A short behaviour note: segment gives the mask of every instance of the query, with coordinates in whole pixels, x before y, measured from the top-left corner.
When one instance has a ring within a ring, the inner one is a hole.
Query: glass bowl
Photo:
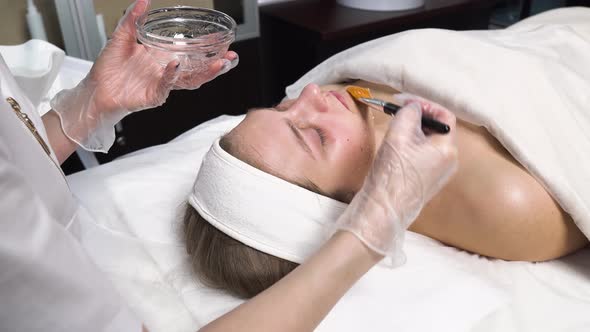
[[[184,71],[204,71],[214,61],[223,57],[231,44],[235,39],[236,23],[230,16],[222,12],[210,9],[186,6],[177,6],[154,9],[149,11],[140,16],[136,22],[136,32],[137,38],[154,58],[157,62],[164,66],[174,59],[178,59],[180,63],[179,70]]]

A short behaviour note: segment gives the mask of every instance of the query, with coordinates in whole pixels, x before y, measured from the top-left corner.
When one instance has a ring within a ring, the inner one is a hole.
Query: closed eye
[[[320,128],[314,128],[320,139],[321,145],[324,146],[325,146],[326,140],[326,136],[324,131]]]
[[[313,159],[315,159],[315,155],[314,157],[312,150],[306,142],[298,128],[296,128],[296,127],[290,119],[286,118],[284,120],[288,127],[295,137],[297,142],[309,156]]]

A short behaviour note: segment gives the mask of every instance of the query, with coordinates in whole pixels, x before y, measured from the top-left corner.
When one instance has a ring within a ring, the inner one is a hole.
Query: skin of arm
[[[373,252],[351,233],[344,231],[339,231],[312,257],[274,285],[268,289],[202,328],[199,332],[234,331],[277,331],[290,332],[313,331],[330,311],[341,297],[371,268],[384,257]]]
[[[50,144],[60,164],[64,162],[76,149],[78,145],[69,139],[64,133],[61,126],[59,116],[52,110],[45,114],[42,118]]]

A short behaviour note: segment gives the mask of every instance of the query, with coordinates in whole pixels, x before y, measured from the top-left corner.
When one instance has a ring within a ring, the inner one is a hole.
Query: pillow
[[[80,239],[92,258],[111,279],[126,300],[152,331],[180,331],[195,330],[203,317],[192,315],[184,301],[184,294],[203,289],[194,279],[187,260],[187,256],[181,236],[180,219],[186,197],[191,189],[203,156],[214,140],[241,121],[241,117],[222,116],[197,127],[167,144],[151,147],[125,156],[106,164],[67,176],[70,187],[81,203],[83,216],[79,225],[74,225],[78,232]],[[240,301],[227,297],[221,310],[236,305]],[[194,303],[195,308],[206,309],[199,303]]]

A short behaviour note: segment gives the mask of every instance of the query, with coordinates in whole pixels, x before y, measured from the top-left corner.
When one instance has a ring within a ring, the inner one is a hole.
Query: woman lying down
[[[460,162],[457,173],[445,188],[427,204],[410,229],[461,249],[486,256],[510,260],[542,261],[564,256],[586,245],[588,241],[568,216],[537,181],[484,129],[458,120],[456,131]],[[356,103],[346,92],[344,85],[329,85],[321,87],[310,83],[297,99],[285,101],[275,107],[251,110],[240,124],[218,142],[221,148],[236,158],[267,173],[324,196],[346,203],[350,202],[362,184],[391,119],[389,115]],[[199,277],[208,285],[226,290],[239,297],[251,297],[270,286],[295,268],[297,264],[254,249],[232,238],[212,225],[191,206],[187,206],[184,222],[187,245]],[[391,89],[357,81],[355,85],[369,87],[376,98],[393,101]]]
[[[351,201],[363,183],[390,122],[390,115],[355,102],[346,92],[346,85],[352,84],[370,88],[374,97],[399,104],[409,97],[383,85],[358,81],[332,85],[307,84],[297,98],[285,100],[275,107],[251,110],[240,124],[220,139],[205,158],[184,216],[184,227],[186,244],[198,277],[209,286],[223,289],[236,296],[249,298],[264,290],[293,270],[321,240],[326,228],[336,221],[345,204]],[[483,127],[474,125],[458,118],[456,127],[459,161],[458,170],[452,179],[424,208],[409,229],[463,250],[492,258],[535,262],[555,259],[571,253],[587,245],[588,240],[548,191]],[[227,163],[241,169],[239,174],[224,174]],[[442,107],[424,100],[427,107]],[[210,156],[218,146],[217,157]],[[206,166],[209,162],[215,164],[215,169]],[[404,169],[391,171],[412,172]]]

